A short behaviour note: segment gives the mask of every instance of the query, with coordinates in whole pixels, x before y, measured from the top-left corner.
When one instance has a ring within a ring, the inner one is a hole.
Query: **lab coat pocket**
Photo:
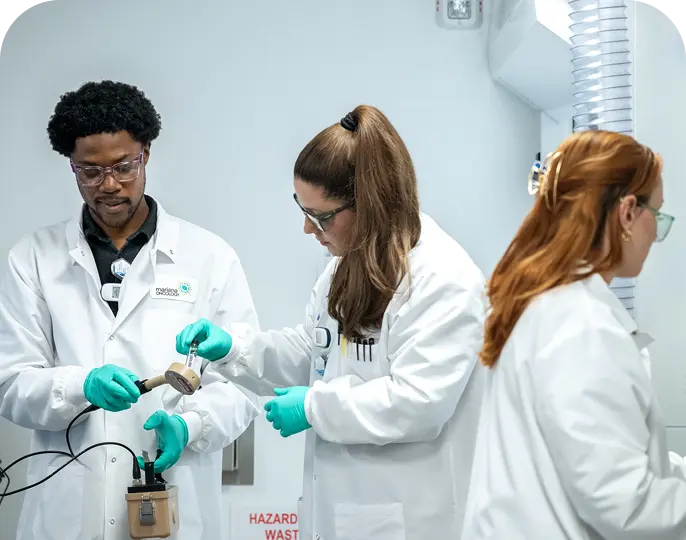
[[[142,343],[145,362],[149,363],[155,371],[165,371],[174,362],[184,362],[185,358],[176,352],[176,336],[189,324],[195,322],[194,314],[175,311],[170,311],[158,309],[149,309],[142,315],[142,328],[143,338]]]
[[[335,508],[335,524],[336,540],[406,540],[403,507],[401,503],[396,503],[369,505],[361,505],[345,503],[338,503]]]
[[[345,361],[349,368],[343,374],[347,372],[352,372],[364,381],[370,381],[389,374],[389,367],[385,349],[379,344],[378,339],[371,338],[362,340],[358,343],[350,342],[346,344],[346,356]]]
[[[35,498],[41,500],[32,521],[34,537],[44,540],[77,540],[81,538],[81,525],[84,520],[84,467],[77,463],[72,463],[41,486],[33,489],[39,490],[40,496]],[[56,460],[45,468],[43,478],[50,475],[67,461],[63,460]]]

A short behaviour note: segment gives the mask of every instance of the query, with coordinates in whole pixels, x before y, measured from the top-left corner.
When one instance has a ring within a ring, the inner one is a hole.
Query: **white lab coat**
[[[299,508],[300,539],[308,540],[427,540],[459,537],[472,460],[481,394],[482,367],[476,367],[484,317],[483,275],[461,247],[429,218],[423,215],[421,239],[410,255],[411,289],[406,276],[387,309],[372,347],[338,341],[338,323],[327,314],[327,296],[337,259],[333,259],[313,289],[305,324],[294,329],[240,336],[240,329],[234,326],[234,347],[226,358],[212,366],[257,393],[268,394],[276,386],[312,385],[305,403],[307,417],[313,428],[307,431],[303,495]],[[332,344],[315,343],[313,336],[314,327],[329,329]]]
[[[66,450],[65,429],[74,416],[87,406],[82,390],[85,377],[91,369],[109,362],[127,368],[143,379],[162,373],[172,362],[185,360],[175,352],[175,335],[188,324],[204,316],[223,326],[235,320],[257,329],[257,319],[244,273],[235,252],[220,238],[196,226],[169,215],[158,204],[158,229],[152,240],[139,252],[123,283],[119,312],[116,319],[100,295],[100,280],[93,257],[78,219],[45,228],[21,240],[9,253],[9,269],[0,285],[0,414],[16,424],[34,430],[30,450]],[[181,539],[216,540],[224,537],[221,526],[221,449],[237,438],[260,412],[255,397],[208,369],[202,377],[202,388],[191,396],[182,396],[167,385],[145,395],[129,410],[115,413],[98,410],[72,429],[72,442],[75,453],[97,442],[114,441],[127,445],[139,456],[144,448],[153,456],[157,447],[155,433],[142,430],[145,420],[158,408],[181,415],[188,424],[190,442],[177,464],[162,475],[179,489]],[[129,539],[125,495],[132,478],[132,457],[120,447],[110,446],[93,450],[45,483],[27,492],[19,521],[18,540],[120,540]],[[29,460],[28,483],[37,482],[66,461],[65,457],[41,456]],[[183,281],[191,285],[191,293],[172,299],[156,297],[156,287],[176,287]],[[12,489],[22,486],[18,478],[12,482]],[[19,456],[3,456],[5,462]]]
[[[498,539],[517,540],[674,540],[686,538],[686,483],[679,468],[671,466],[666,443],[665,429],[649,377],[649,358],[640,351],[644,345],[635,323],[603,279],[599,275],[546,293],[535,300],[520,318],[495,367],[488,372],[463,537],[464,540]]]

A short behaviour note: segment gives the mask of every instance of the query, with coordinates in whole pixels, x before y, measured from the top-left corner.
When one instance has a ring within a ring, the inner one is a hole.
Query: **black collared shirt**
[[[130,265],[142,248],[154,235],[157,225],[157,205],[151,197],[145,196],[149,209],[148,216],[138,231],[129,236],[121,250],[117,250],[113,243],[104,231],[96,222],[89,212],[88,207],[84,205],[82,213],[82,226],[85,237],[92,251],[101,282],[101,286],[108,283],[120,283],[121,279],[112,273],[112,264],[119,259],[125,259]],[[118,302],[107,302],[116,317],[118,310]]]

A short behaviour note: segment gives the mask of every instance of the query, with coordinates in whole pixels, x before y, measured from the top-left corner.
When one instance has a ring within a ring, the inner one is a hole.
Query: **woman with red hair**
[[[490,305],[480,357],[488,372],[463,537],[469,540],[686,539],[686,479],[671,468],[664,429],[642,353],[643,344],[635,322],[608,286],[612,278],[633,278],[639,274],[654,242],[665,240],[674,218],[663,213],[662,161],[653,151],[626,135],[592,130],[570,136],[530,179],[530,191],[538,195],[535,203],[491,277],[488,289]]]

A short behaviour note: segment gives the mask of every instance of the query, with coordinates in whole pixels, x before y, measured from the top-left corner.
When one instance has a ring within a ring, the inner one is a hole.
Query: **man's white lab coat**
[[[119,311],[116,317],[101,296],[98,271],[78,219],[44,228],[22,239],[9,253],[9,267],[0,286],[0,415],[33,431],[31,450],[67,450],[64,431],[71,420],[88,405],[81,389],[89,370],[110,362],[128,369],[143,379],[162,373],[172,362],[185,360],[175,352],[175,335],[187,325],[204,316],[222,326],[236,321],[257,329],[258,323],[247,282],[235,252],[220,238],[203,229],[169,215],[158,204],[158,226],[154,237],[140,250],[123,282]],[[189,443],[178,463],[163,475],[168,482],[179,486],[180,539],[217,540],[224,537],[221,528],[221,449],[239,436],[259,413],[254,397],[210,370],[204,372],[201,389],[191,396],[182,396],[167,385],[152,391],[124,412],[94,411],[72,429],[71,439],[75,454],[93,444],[110,441],[126,444],[139,456],[144,448],[153,456],[157,447],[155,433],[142,430],[145,420],[158,409],[183,416],[189,428]],[[132,481],[132,458],[127,451],[114,445],[92,450],[45,483],[27,492],[19,523],[18,540],[128,540],[125,491]],[[67,458],[47,455],[30,459],[27,483],[37,482],[65,462]],[[18,479],[12,481],[12,489],[22,486]],[[4,456],[5,462],[18,456]]]

